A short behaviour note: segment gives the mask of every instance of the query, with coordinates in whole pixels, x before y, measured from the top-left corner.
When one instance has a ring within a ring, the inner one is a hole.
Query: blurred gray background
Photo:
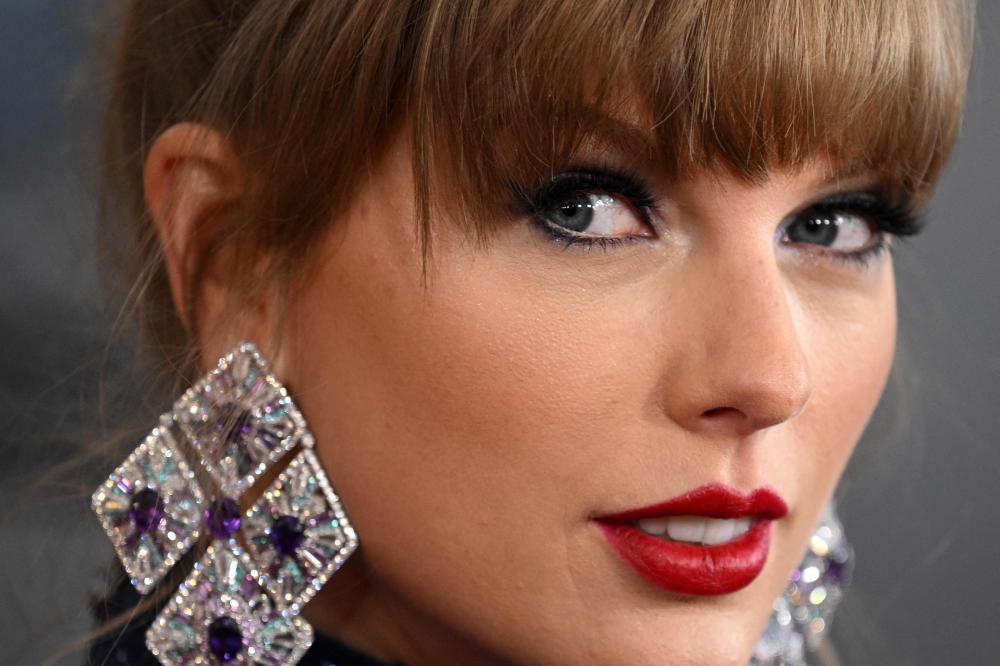
[[[96,126],[104,73],[96,63],[110,31],[105,16],[108,3],[96,0],[0,0],[0,666],[30,666],[54,657],[91,628],[86,601],[102,580],[112,550],[88,508],[88,496],[110,466],[66,467],[87,441],[93,441],[135,417],[144,398],[156,404],[125,344],[106,354],[114,314],[105,307],[94,267],[92,229],[95,208]],[[980,5],[976,56],[962,136],[929,211],[931,223],[926,233],[898,251],[901,310],[902,397],[887,398],[857,453],[840,493],[840,511],[858,555],[855,581],[834,626],[834,638],[847,666],[899,664],[976,666],[1000,663],[1000,374],[1000,271],[996,270],[1000,242],[1000,3],[989,0]],[[55,664],[80,664],[81,653],[56,658]]]

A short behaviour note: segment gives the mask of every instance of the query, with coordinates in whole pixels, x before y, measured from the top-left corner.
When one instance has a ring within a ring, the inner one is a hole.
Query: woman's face
[[[435,220],[427,263],[416,234],[409,146],[400,139],[362,185],[353,206],[313,250],[320,261],[312,279],[292,294],[278,370],[316,434],[320,456],[359,534],[361,549],[306,611],[313,624],[387,659],[408,664],[745,665],[775,598],[780,594],[882,390],[893,356],[896,317],[893,275],[888,252],[883,252],[870,198],[851,194],[868,183],[828,180],[830,163],[820,160],[796,173],[773,173],[766,184],[753,185],[725,171],[677,183],[658,178],[654,166],[619,161],[613,153],[581,156],[581,163],[615,165],[611,174],[589,171],[563,176],[526,199],[524,212],[484,244],[471,240],[465,226],[441,214]]]

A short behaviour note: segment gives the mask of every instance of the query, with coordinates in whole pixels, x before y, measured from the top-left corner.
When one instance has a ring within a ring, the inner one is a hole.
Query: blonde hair
[[[152,344],[169,367],[192,371],[191,341],[172,305],[162,255],[143,202],[142,172],[145,155],[158,134],[183,121],[201,122],[228,136],[251,174],[245,198],[226,213],[227,242],[240,242],[243,262],[232,278],[236,286],[293,278],[311,243],[351,201],[356,184],[398,130],[411,132],[419,220],[426,235],[441,182],[449,189],[474,230],[487,234],[513,183],[541,182],[566,163],[585,141],[598,137],[655,159],[673,178],[724,165],[754,182],[765,179],[770,168],[794,168],[819,153],[831,155],[842,170],[875,172],[885,188],[914,208],[925,201],[943,167],[959,127],[970,54],[973,7],[962,0],[412,0],[133,0],[127,2],[106,116],[105,171],[109,206],[104,229],[105,246],[128,284]]]

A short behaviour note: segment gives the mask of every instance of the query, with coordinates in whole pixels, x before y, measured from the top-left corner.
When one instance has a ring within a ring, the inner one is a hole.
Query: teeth
[[[753,522],[751,517],[744,517],[735,520],[734,532],[733,537],[734,539],[748,532],[752,526]]]
[[[654,536],[661,537],[668,533],[669,525],[673,520],[670,518],[654,518],[639,521],[638,524],[639,529],[648,534]]]
[[[706,523],[705,535],[702,542],[707,545],[715,545],[725,543],[732,539],[735,526],[735,520],[709,519]]]
[[[668,535],[672,540],[693,543],[699,543],[703,542],[705,536],[707,519],[693,516],[682,516],[668,519],[669,524],[667,530]]]
[[[652,536],[659,537],[665,536],[674,541],[707,545],[716,545],[726,543],[746,533],[752,525],[752,518],[746,517],[735,519],[716,519],[694,516],[673,516],[638,521],[636,525],[640,530]]]

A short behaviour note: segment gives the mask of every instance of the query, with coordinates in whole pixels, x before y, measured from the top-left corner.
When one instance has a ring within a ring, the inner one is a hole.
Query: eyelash
[[[636,174],[614,169],[578,169],[558,175],[533,192],[517,186],[513,187],[518,215],[529,215],[537,227],[567,248],[575,246],[592,249],[614,250],[634,243],[650,240],[646,238],[623,236],[595,236],[577,233],[562,228],[546,220],[543,214],[560,201],[584,194],[604,194],[620,197],[631,206],[641,221],[652,229],[651,210],[655,208],[656,202],[647,185]]]
[[[869,247],[852,252],[826,252],[832,257],[843,261],[866,266],[892,248],[886,236],[901,238],[914,236],[920,233],[925,225],[924,219],[911,212],[911,208],[904,203],[892,204],[882,192],[875,190],[834,195],[792,216],[790,222],[810,213],[827,216],[837,213],[855,215],[873,222],[877,236],[876,241]]]
[[[560,201],[583,194],[604,194],[620,197],[631,206],[641,221],[652,229],[651,214],[657,203],[648,186],[635,173],[614,169],[578,169],[558,175],[532,192],[520,186],[512,187],[519,216],[530,215],[537,227],[567,248],[577,246],[589,249],[597,248],[610,251],[639,242],[648,242],[648,238],[625,236],[592,236],[563,229],[545,219],[544,213]],[[910,207],[904,203],[894,204],[879,190],[834,195],[792,216],[792,221],[807,213],[827,214],[842,213],[857,215],[874,223],[878,237],[872,246],[853,252],[828,252],[834,258],[866,266],[891,248],[886,236],[907,237],[919,234],[925,225],[922,218],[912,213]]]

